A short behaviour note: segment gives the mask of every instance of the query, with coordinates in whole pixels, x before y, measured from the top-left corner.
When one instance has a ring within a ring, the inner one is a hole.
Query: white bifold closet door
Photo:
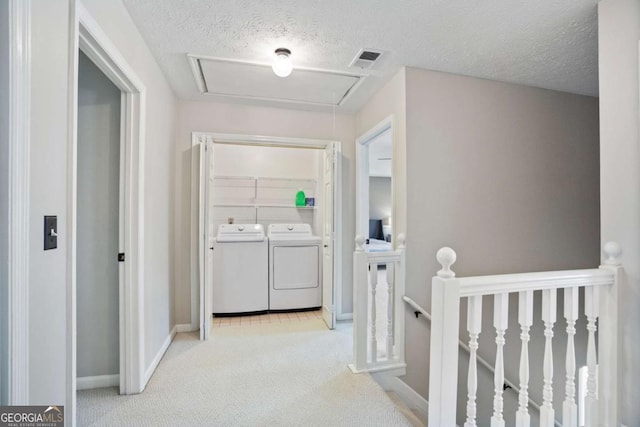
[[[207,340],[210,334],[211,326],[212,306],[213,256],[213,243],[215,232],[213,225],[213,210],[211,203],[213,199],[214,180],[213,167],[213,143],[209,137],[205,142],[199,144],[200,175],[199,184],[199,264],[200,286],[200,340]]]
[[[336,175],[337,171],[337,162],[336,153],[333,143],[325,148],[324,159],[324,182],[323,200],[324,208],[322,237],[323,239],[323,279],[322,302],[322,318],[330,329],[334,329],[336,320],[335,287],[335,265],[334,261],[335,243],[335,212],[337,205],[335,186],[337,183]]]

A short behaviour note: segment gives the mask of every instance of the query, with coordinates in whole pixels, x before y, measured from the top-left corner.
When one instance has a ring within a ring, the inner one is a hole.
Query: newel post
[[[614,285],[600,288],[599,293],[598,347],[598,406],[597,411],[599,420],[598,425],[605,426],[619,426],[618,383],[618,371],[617,354],[618,344],[617,340],[618,322],[618,287],[622,285],[623,277],[623,268],[621,262],[622,249],[617,242],[607,242],[603,248],[605,259],[600,268],[611,271],[614,275]]]
[[[432,280],[432,296],[431,307],[432,313],[430,350],[429,411],[428,421],[430,427],[443,426],[456,426],[456,418],[457,378],[458,366],[458,349],[460,296],[460,284],[450,267],[456,260],[456,254],[454,250],[446,246],[437,251],[437,259],[442,268]]]
[[[356,373],[366,371],[367,363],[367,326],[368,322],[367,313],[368,289],[368,257],[364,249],[365,238],[358,234],[355,239],[356,248],[353,257],[353,324],[354,346],[353,352],[354,356],[354,364],[350,366],[351,370]]]

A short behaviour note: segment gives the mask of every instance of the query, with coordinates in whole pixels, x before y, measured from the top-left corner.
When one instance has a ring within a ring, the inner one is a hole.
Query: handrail
[[[595,268],[590,269],[510,274],[467,277],[459,278],[460,288],[460,297],[498,294],[507,290],[511,293],[533,290],[555,289],[569,287],[576,287],[610,285],[614,284],[614,274],[608,270]]]
[[[414,309],[425,317],[429,321],[431,321],[431,315],[422,307],[411,298],[403,295],[403,300]],[[495,373],[494,367],[485,360],[485,359],[478,355],[476,355],[476,360],[482,365],[493,373]],[[519,394],[520,390],[515,384],[508,380],[509,379],[504,378],[504,383],[516,393]],[[458,342],[460,347],[466,351],[466,353],[470,354],[470,348],[463,341],[459,339]],[[539,404],[538,404],[529,397],[528,400],[530,405],[540,411],[541,408]],[[554,420],[556,426],[561,427],[561,425],[558,420]]]
[[[431,315],[423,308],[412,299],[409,297],[405,296],[403,296],[403,300],[407,303],[418,312],[421,314],[430,321],[431,321]]]

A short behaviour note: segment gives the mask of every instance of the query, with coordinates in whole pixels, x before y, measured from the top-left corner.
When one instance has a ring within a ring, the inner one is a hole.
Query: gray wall
[[[69,38],[70,0],[39,0],[31,2],[31,57],[30,91],[31,97],[30,122],[29,267],[29,404],[65,404],[68,362],[67,348],[68,328],[66,311],[67,293],[68,230],[67,226],[68,214],[68,130]],[[58,215],[58,249],[43,251],[43,219],[44,215]]]
[[[458,260],[453,269],[459,276],[596,267],[600,260],[598,99],[418,69],[406,69],[407,121],[407,221],[408,239],[407,262],[407,294],[430,310],[430,278],[438,269],[435,254],[440,247],[449,246],[457,250]],[[427,391],[428,379],[428,327],[407,315],[407,383],[425,396]],[[515,307],[516,299],[512,297],[510,328],[506,341],[516,345],[508,349],[505,371],[508,378],[517,383],[518,373],[518,332]],[[493,344],[491,303],[486,301],[483,319],[485,333],[481,336],[480,353],[491,361],[496,350]],[[531,363],[537,375],[532,375],[530,395],[541,403],[541,347],[531,352]],[[563,353],[562,329],[566,326],[559,316],[554,347],[557,358]],[[541,332],[534,328],[531,349],[541,346]],[[562,369],[556,369],[556,379],[561,383]],[[490,382],[479,389],[493,389]]]
[[[8,397],[8,341],[8,303],[7,299],[8,283],[8,208],[8,182],[9,102],[9,37],[8,2],[0,2],[0,93],[4,94],[0,99],[0,405],[6,405]]]
[[[621,405],[621,422],[629,426],[640,425],[640,389],[637,384],[640,377],[640,340],[637,335],[640,322],[640,162],[639,99],[638,40],[640,40],[640,3],[636,0],[605,0],[599,3],[599,32],[600,126],[601,188],[602,242],[618,241],[623,249],[622,261],[625,271],[625,282],[618,289],[618,345],[620,390],[618,394]]]
[[[454,269],[459,276],[593,267],[599,264],[598,103],[592,98],[423,70],[407,68],[402,70],[366,104],[357,115],[356,135],[360,135],[389,115],[394,116],[394,192],[396,199],[394,226],[407,234],[407,295],[430,310],[431,278],[439,268],[434,253],[447,244],[459,253]],[[423,319],[417,319],[406,310],[407,374],[403,381],[427,398],[429,361],[429,324]],[[517,383],[518,335],[514,296],[511,300],[511,318],[507,344],[509,355],[506,375]],[[488,361],[493,359],[495,350],[491,320],[492,302],[486,298],[480,352]],[[561,367],[565,323],[560,315],[555,330],[554,354]],[[480,426],[485,424],[491,393],[482,392],[479,397]],[[535,337],[530,346],[532,366],[539,372],[542,349]],[[491,375],[480,370],[480,390],[492,390]],[[539,379],[532,376],[531,395],[539,401]],[[516,397],[508,391],[504,396],[507,407],[515,408]],[[562,387],[562,372],[555,373],[556,386]],[[467,385],[461,384],[459,388],[462,402]],[[461,358],[460,371],[467,369],[464,354]],[[531,335],[540,335],[540,325],[536,325]],[[582,334],[585,325],[579,323],[577,329]]]
[[[119,284],[117,254],[118,249],[120,134],[120,91],[81,51],[79,61],[78,90],[78,149],[77,154],[78,174],[77,195],[77,377],[113,374],[119,373]]]
[[[391,194],[391,177],[369,177],[369,217],[372,219],[382,219],[391,216],[392,207]]]

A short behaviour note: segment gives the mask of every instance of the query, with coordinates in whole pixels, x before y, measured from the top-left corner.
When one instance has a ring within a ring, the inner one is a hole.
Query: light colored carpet
[[[304,322],[262,324],[214,329],[209,342],[199,342],[195,334],[178,334],[144,392],[133,396],[118,396],[116,387],[78,392],[78,426],[288,426],[407,426],[411,425],[375,381],[367,374],[353,375],[346,366],[351,360],[351,325],[343,325],[330,332],[319,319],[310,319]]]

